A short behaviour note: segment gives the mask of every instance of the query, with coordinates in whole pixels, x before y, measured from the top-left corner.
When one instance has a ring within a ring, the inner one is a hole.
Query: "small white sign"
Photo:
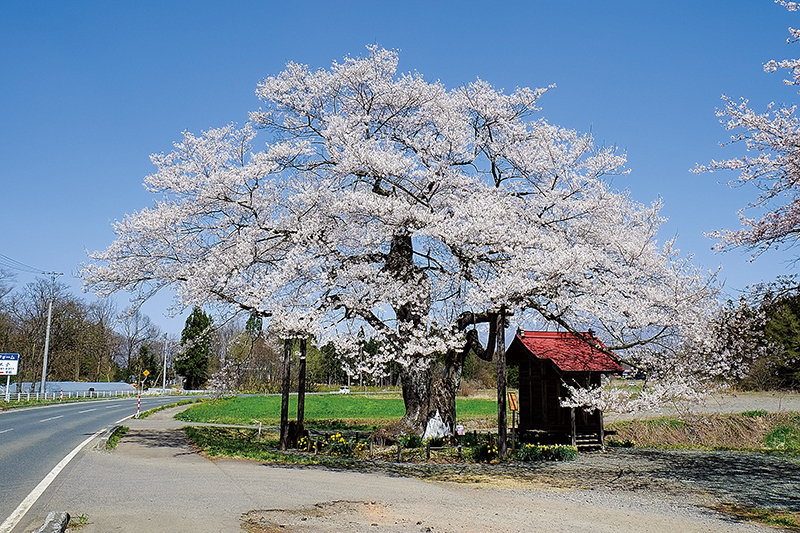
[[[0,356],[0,375],[17,375],[18,371],[19,354],[3,353]]]

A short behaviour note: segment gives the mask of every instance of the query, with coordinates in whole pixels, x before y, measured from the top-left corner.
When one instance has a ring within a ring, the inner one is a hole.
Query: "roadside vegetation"
[[[761,523],[787,531],[800,532],[800,513],[759,508],[752,508],[735,504],[726,503],[718,506],[714,510],[734,516],[742,520],[752,521]]]
[[[139,414],[138,419],[146,418],[152,414],[169,408],[196,403],[203,400],[197,399],[185,399],[170,404],[166,404],[144,411]]]

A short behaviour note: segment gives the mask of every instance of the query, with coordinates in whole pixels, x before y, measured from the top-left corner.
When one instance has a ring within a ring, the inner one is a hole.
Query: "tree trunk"
[[[438,412],[444,424],[453,432],[457,422],[455,401],[459,389],[466,352],[460,352],[452,349],[448,351],[443,369],[436,369],[430,368],[423,370],[408,368],[403,370],[400,377],[406,411],[402,421],[403,432],[423,435],[425,431],[429,420],[435,417]]]

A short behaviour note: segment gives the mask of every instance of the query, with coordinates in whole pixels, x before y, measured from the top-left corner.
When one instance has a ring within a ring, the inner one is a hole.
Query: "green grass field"
[[[342,423],[352,428],[356,426],[371,427],[400,419],[405,412],[403,401],[398,394],[376,394],[367,396],[356,394],[315,394],[305,396],[305,420],[307,426],[339,427],[337,423]],[[247,396],[207,401],[193,406],[179,414],[177,418],[184,421],[250,425],[257,421],[269,425],[277,425],[280,421],[281,396]],[[473,421],[497,418],[497,401],[477,398],[458,398],[456,404],[459,421]],[[296,418],[297,404],[297,396],[291,396],[289,409],[290,419]]]

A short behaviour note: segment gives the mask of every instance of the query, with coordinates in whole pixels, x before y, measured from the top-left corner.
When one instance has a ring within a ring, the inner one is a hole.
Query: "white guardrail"
[[[62,400],[92,398],[114,398],[135,397],[139,395],[139,391],[58,391],[52,392],[48,391],[43,394],[39,392],[17,392],[6,394],[0,386],[0,401],[18,402],[36,400]],[[144,396],[171,395],[179,396],[188,395],[210,394],[210,391],[202,390],[191,391],[181,390],[167,389],[166,392],[162,389],[151,390],[140,393]]]

